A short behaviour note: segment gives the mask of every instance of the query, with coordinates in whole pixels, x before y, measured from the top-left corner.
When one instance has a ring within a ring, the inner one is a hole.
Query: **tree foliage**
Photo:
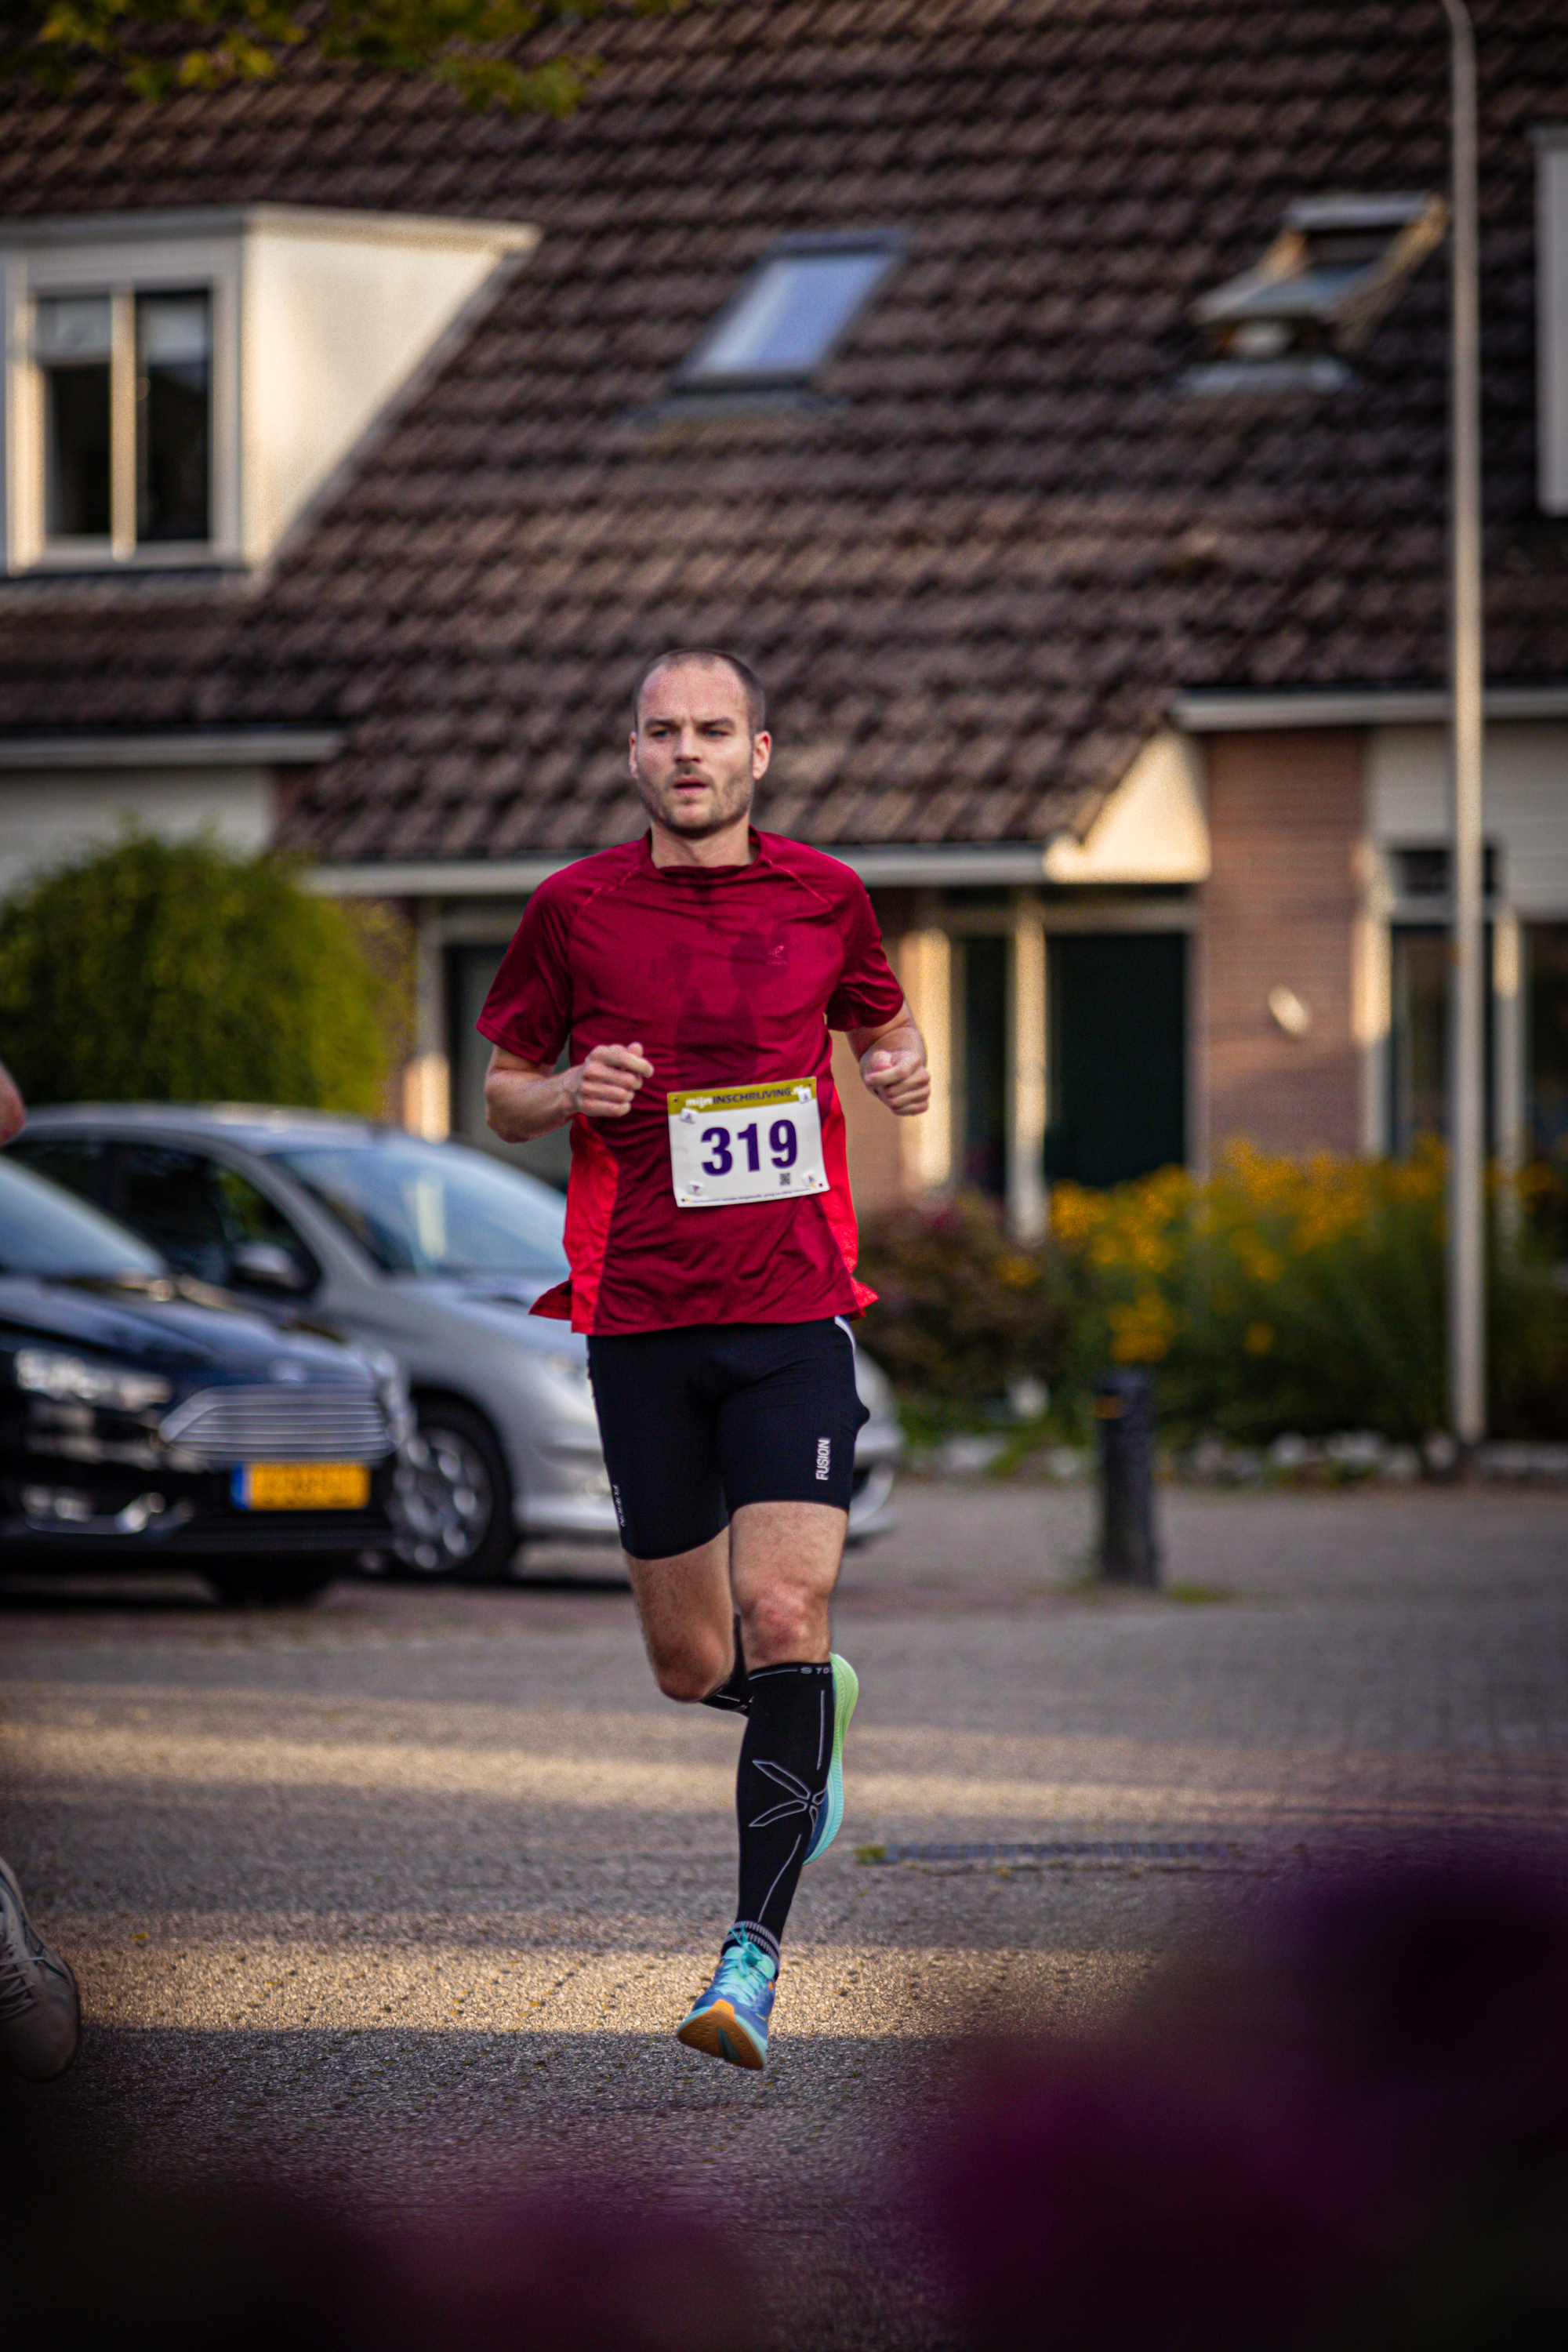
[[[239,859],[208,838],[174,843],[137,832],[72,859],[0,904],[0,1048],[28,1101],[230,1099],[376,1113],[388,1062],[387,973],[367,952],[352,917],[338,905],[303,890],[291,867],[278,856]]]
[[[496,102],[512,111],[568,112],[577,104],[600,62],[578,39],[617,0],[0,0],[0,52],[8,69],[67,90],[90,63],[106,64],[132,95],[147,99],[266,78],[294,50],[310,48],[323,58],[428,78],[455,88],[476,109]],[[618,0],[632,14],[667,13],[689,0]],[[518,47],[558,31],[559,47],[542,41],[542,53],[519,59]]]

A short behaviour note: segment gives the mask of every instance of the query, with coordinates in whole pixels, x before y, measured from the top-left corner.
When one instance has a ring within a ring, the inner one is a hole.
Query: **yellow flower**
[[[1173,1309],[1157,1293],[1146,1292],[1129,1304],[1113,1305],[1109,1311],[1112,1358],[1120,1363],[1154,1362],[1167,1355],[1175,1338],[1176,1323]]]
[[[1104,1219],[1104,1198],[1069,1181],[1063,1181],[1051,1188],[1049,1213],[1051,1230],[1061,1245],[1070,1250],[1081,1247]]]
[[[1261,1357],[1270,1352],[1274,1347],[1276,1335],[1271,1326],[1262,1321],[1254,1321],[1247,1328],[1243,1336],[1243,1346],[1247,1353],[1255,1357]]]

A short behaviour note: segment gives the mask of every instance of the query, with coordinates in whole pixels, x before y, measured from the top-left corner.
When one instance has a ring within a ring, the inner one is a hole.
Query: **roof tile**
[[[344,478],[310,530],[250,584],[0,583],[0,726],[137,728],[281,720],[342,725],[345,751],[294,795],[289,837],[325,858],[559,854],[623,836],[639,819],[624,771],[622,698],[639,663],[668,641],[719,639],[759,659],[773,685],[778,746],[768,805],[790,830],[836,842],[1037,839],[1089,818],[1180,685],[1319,685],[1440,677],[1445,650],[1446,306],[1441,267],[1428,266],[1364,349],[1346,392],[1226,403],[1182,396],[1194,297],[1258,258],[1292,196],[1330,186],[1441,186],[1447,56],[1427,0],[1311,0],[1283,16],[1236,0],[721,0],[701,10],[602,23],[608,69],[568,121],[473,115],[438,89],[293,57],[272,81],[142,108],[90,81],[73,100],[0,95],[0,208],[16,215],[258,200],[531,218],[543,239],[465,343]],[[1484,84],[1489,658],[1510,676],[1568,676],[1568,527],[1539,517],[1533,494],[1531,124],[1568,111],[1568,26],[1558,0],[1473,0]],[[903,229],[909,250],[803,402],[697,410],[674,396],[673,372],[776,235],[876,226]]]

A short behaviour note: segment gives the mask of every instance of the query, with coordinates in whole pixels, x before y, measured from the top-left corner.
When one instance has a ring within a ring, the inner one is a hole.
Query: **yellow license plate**
[[[256,1509],[364,1509],[370,1499],[370,1471],[366,1465],[349,1463],[282,1463],[242,1465],[235,1473],[235,1501],[242,1507]]]

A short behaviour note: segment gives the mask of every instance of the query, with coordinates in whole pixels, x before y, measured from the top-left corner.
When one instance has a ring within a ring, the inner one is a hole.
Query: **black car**
[[[0,1159],[0,1559],[12,1567],[176,1566],[198,1570],[223,1598],[281,1601],[309,1598],[364,1549],[385,1547],[399,1446],[407,1431],[407,1400],[396,1365],[300,1328],[286,1329],[175,1271],[129,1231],[10,1159]]]

